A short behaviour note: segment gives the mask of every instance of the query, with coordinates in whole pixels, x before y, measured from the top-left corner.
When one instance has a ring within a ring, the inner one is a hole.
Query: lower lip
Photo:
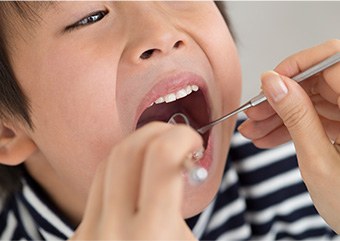
[[[201,167],[205,169],[209,173],[209,170],[212,164],[213,160],[212,145],[213,145],[212,140],[212,133],[210,132],[206,149],[205,149],[203,157],[198,161],[194,164],[198,167]],[[185,178],[186,182],[190,182],[187,175],[188,173],[185,171],[183,174]],[[209,178],[209,174],[208,175]]]
[[[210,132],[208,139],[207,147],[206,148],[203,157],[197,163],[197,165],[204,168],[205,168],[208,172],[210,168],[213,160],[212,145],[212,132]]]

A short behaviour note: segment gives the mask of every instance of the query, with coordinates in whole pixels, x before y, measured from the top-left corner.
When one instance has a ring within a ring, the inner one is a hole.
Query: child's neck
[[[86,201],[86,197],[82,198],[75,191],[71,189],[70,185],[66,185],[56,173],[41,153],[37,153],[32,156],[29,160],[25,161],[25,166],[28,172],[35,181],[44,189],[56,206],[60,209],[61,213],[65,218],[69,220],[70,224],[75,227],[80,223],[85,209]]]

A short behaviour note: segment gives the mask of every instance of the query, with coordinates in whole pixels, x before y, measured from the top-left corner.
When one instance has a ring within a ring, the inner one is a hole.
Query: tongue
[[[154,105],[145,110],[142,114],[137,124],[137,128],[139,128],[148,123],[152,121],[157,121],[168,122],[169,119],[172,115],[180,110],[180,106],[175,102],[171,103],[167,103]]]

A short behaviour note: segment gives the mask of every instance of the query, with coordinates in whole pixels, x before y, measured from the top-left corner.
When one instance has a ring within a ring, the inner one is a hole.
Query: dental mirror
[[[190,182],[192,185],[196,185],[200,184],[205,181],[208,175],[208,171],[204,168],[195,164],[191,162],[196,162],[203,157],[203,150],[200,150],[200,151],[193,153],[184,163],[186,170],[187,168],[189,184]],[[190,124],[189,120],[185,114],[181,113],[174,113],[168,121],[169,124],[174,124],[172,125],[181,124],[185,124],[189,126],[190,126]]]

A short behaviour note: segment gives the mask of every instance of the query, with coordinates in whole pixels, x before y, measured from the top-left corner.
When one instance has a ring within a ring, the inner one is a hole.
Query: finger
[[[139,129],[134,133],[125,139],[113,149],[109,157],[109,159],[106,165],[106,172],[104,173],[105,179],[105,186],[103,206],[106,215],[112,216],[114,212],[116,217],[130,217],[127,215],[133,215],[136,210],[138,196],[143,162],[144,153],[147,145],[158,136],[172,128],[172,126],[164,123],[151,123]]]
[[[336,39],[333,39],[317,46],[301,51],[287,58],[278,65],[274,70],[278,73],[284,76],[292,77],[300,73],[310,67],[316,64],[330,56],[340,51],[340,40]]]
[[[325,76],[323,74],[319,74],[316,76],[317,82],[316,80],[314,85],[313,85],[311,90],[312,94],[311,96],[319,96],[331,103],[336,104],[337,104],[337,99],[339,95],[329,86],[323,76]]]
[[[335,102],[333,98],[333,100],[328,100],[323,97],[319,94],[315,94],[315,95],[310,96],[310,98],[313,104],[316,105],[319,103],[324,102],[326,102],[324,101],[331,103],[329,104],[337,105],[337,101],[335,98]]]
[[[337,153],[340,153],[340,144],[336,143],[334,143],[334,145],[335,149],[339,152]]]
[[[321,121],[330,140],[335,141],[340,135],[340,122],[338,121],[332,121],[328,119],[321,117]],[[340,141],[338,142],[339,144],[340,142]]]
[[[150,217],[157,222],[163,220],[164,220],[164,215],[169,218],[180,214],[182,204],[183,188],[183,166],[188,154],[193,152],[201,148],[203,142],[201,137],[195,131],[188,127],[184,126],[176,126],[172,130],[165,133],[152,141],[145,154],[145,163],[143,171],[139,204],[140,215]]]
[[[284,143],[292,139],[291,138],[288,131],[284,125],[281,119],[277,114],[275,116],[263,121],[254,121],[249,119],[245,121],[240,125],[238,129],[241,134],[247,138],[252,140],[255,145],[260,148],[271,148]],[[340,136],[340,121],[333,121],[328,118],[320,117],[321,121],[324,128],[330,140],[335,140],[336,136]],[[334,115],[333,111],[328,115]],[[337,114],[340,111],[336,111]]]
[[[264,102],[256,106],[245,111],[245,113],[249,119],[256,121],[259,121],[267,119],[272,116],[276,114],[275,112],[268,102]]]
[[[315,108],[318,113],[318,114],[327,119],[335,121],[340,121],[340,111],[338,105],[333,104],[323,100],[324,101],[319,101],[313,105],[315,105]]]
[[[259,139],[267,135],[274,130],[283,125],[283,123],[280,117],[276,114],[266,119],[261,121],[257,121],[249,119],[244,122],[239,126],[238,131],[245,137],[252,140],[257,139]]]
[[[319,96],[328,101],[332,103],[337,104],[338,97],[339,95],[334,92],[327,83],[324,78],[322,73],[317,75],[313,76],[306,80],[300,83],[301,86],[310,97]],[[249,119],[256,121],[261,121],[273,116],[276,114],[275,112],[268,102],[264,102],[259,105],[249,109],[245,111],[245,113]]]
[[[339,95],[340,93],[339,77],[340,73],[340,63],[337,63],[337,64],[323,71],[323,77],[325,80],[325,81],[335,93]],[[340,52],[340,50],[337,51]]]
[[[284,125],[281,126],[271,132],[267,135],[261,138],[252,140],[253,143],[256,147],[261,148],[272,148],[282,144],[286,143],[291,140],[290,134],[289,133],[287,129]]]
[[[290,134],[294,142],[300,161],[309,160],[315,161],[320,157],[320,153],[328,153],[329,148],[334,150],[324,130],[320,120],[308,96],[302,88],[294,81],[286,77],[279,75],[272,71],[271,71],[264,74],[262,78],[262,88],[270,103],[275,110],[282,119]],[[316,162],[317,163],[309,163],[308,165],[320,166],[320,163]]]

